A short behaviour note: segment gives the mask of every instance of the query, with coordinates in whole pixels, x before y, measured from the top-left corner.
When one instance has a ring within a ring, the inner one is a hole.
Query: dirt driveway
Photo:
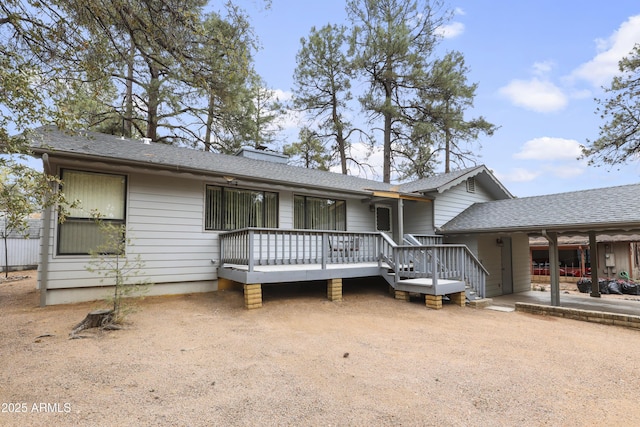
[[[245,311],[241,293],[227,292],[144,299],[125,331],[85,333],[90,338],[69,340],[68,333],[89,311],[102,305],[93,303],[38,308],[33,273],[29,279],[0,283],[0,426],[103,426],[120,425],[143,426],[424,426],[581,426],[640,425],[640,331],[556,318],[447,306],[436,312],[417,302],[406,303],[392,299],[381,284],[360,281],[344,285],[344,302],[327,302],[323,286],[265,288],[264,309]]]

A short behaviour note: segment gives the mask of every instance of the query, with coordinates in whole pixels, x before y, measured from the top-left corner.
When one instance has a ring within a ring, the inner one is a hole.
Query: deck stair
[[[480,293],[484,294],[484,286],[487,273],[480,263],[466,247],[462,251],[459,245],[442,245],[442,236],[416,236],[412,234],[404,234],[403,239],[404,244],[422,248],[419,252],[411,254],[410,262],[414,263],[419,269],[424,269],[428,264],[432,264],[431,272],[436,271],[441,278],[462,280],[465,284],[465,296],[467,301],[473,301],[481,298]],[[449,252],[454,251],[453,256]],[[428,267],[423,271],[429,271]]]
[[[439,278],[439,272],[442,268],[438,264],[438,257],[431,252],[429,247],[421,244],[412,236],[407,236],[408,241],[403,242],[411,244],[398,245],[386,234],[382,233],[383,243],[381,257],[388,268],[381,269],[382,275],[392,288],[398,291],[428,295],[444,295],[463,292],[465,288],[465,283],[457,278]]]

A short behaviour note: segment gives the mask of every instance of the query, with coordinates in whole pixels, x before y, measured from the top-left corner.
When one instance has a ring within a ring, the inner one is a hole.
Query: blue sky
[[[615,1],[605,2],[564,0],[525,2],[505,0],[487,2],[461,0],[448,2],[448,7],[456,11],[439,47],[440,51],[457,50],[463,53],[470,71],[467,81],[479,83],[474,107],[469,116],[481,116],[501,127],[493,137],[481,137],[478,163],[486,164],[515,196],[521,197],[627,184],[640,182],[640,160],[618,167],[594,167],[575,159],[580,154],[578,146],[598,137],[599,120],[594,99],[603,97],[602,86],[608,86],[621,58],[629,53],[635,43],[640,43],[640,5],[634,1]],[[269,87],[285,98],[290,94],[296,54],[300,46],[300,38],[308,35],[312,26],[320,27],[328,23],[344,23],[346,18],[344,0],[328,0],[313,2],[286,0],[272,0],[272,9],[264,11],[259,0],[237,0],[248,13],[262,47],[256,56],[256,68]],[[297,133],[298,123],[290,121],[284,136],[290,144]],[[354,117],[363,116],[357,107],[353,112]],[[372,161],[377,162],[381,156],[374,154]]]

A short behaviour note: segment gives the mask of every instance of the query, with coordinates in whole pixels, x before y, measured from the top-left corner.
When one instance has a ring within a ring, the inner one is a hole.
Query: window
[[[391,208],[387,206],[375,206],[376,231],[390,232],[392,227],[391,222]]]
[[[205,230],[231,230],[252,227],[278,228],[278,193],[224,187],[206,186],[205,213]]]
[[[126,177],[122,175],[117,175],[69,170],[62,170],[61,174],[62,182],[62,190],[68,200],[79,200],[80,204],[77,208],[70,209],[65,222],[58,225],[58,254],[68,255],[87,254],[103,243],[103,237],[93,217],[94,212],[98,212],[103,222],[112,222],[115,226],[125,224]]]
[[[326,230],[335,230],[346,231],[346,201],[303,196],[296,195],[294,198],[294,228],[301,229]]]

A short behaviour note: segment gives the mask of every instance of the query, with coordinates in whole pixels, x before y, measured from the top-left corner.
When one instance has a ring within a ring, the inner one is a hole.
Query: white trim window
[[[79,200],[79,206],[68,210],[66,220],[58,225],[57,254],[62,255],[86,255],[103,244],[105,238],[101,232],[95,218],[97,214],[102,221],[117,225],[125,225],[126,197],[126,191],[127,183],[126,176],[64,169],[61,172],[62,190],[69,201]]]
[[[299,229],[326,230],[331,230],[346,231],[346,201],[342,200],[328,199],[298,195],[294,195],[294,228]]]
[[[231,230],[254,227],[278,228],[278,193],[208,185],[206,189],[205,204],[205,230]]]

